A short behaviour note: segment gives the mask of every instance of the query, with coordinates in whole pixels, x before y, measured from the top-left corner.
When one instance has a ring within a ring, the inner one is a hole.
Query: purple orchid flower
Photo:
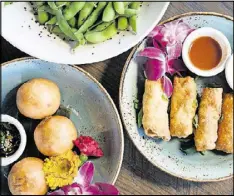
[[[161,50],[157,48],[152,47],[148,47],[138,53],[138,56],[142,56],[147,57],[149,58],[146,63],[144,67],[146,75],[149,80],[155,80],[155,81],[161,78],[163,78],[163,87],[165,94],[169,97],[170,97],[173,91],[173,87],[172,83],[168,77],[167,78],[166,73],[168,73],[172,75],[176,73],[180,75],[179,71],[184,71],[184,69],[183,62],[179,59],[169,59],[166,53],[165,53]],[[172,52],[175,53],[177,52]]]
[[[116,187],[110,184],[104,183],[97,183],[91,184],[93,179],[94,172],[95,170],[94,165],[92,162],[88,161],[83,165],[79,169],[77,177],[74,179],[74,183],[73,184],[62,187],[62,188],[48,194],[49,195],[119,195],[119,192]]]
[[[182,44],[187,36],[194,30],[181,20],[177,20],[163,25],[156,26],[148,36],[149,38],[153,39],[153,47],[147,47],[138,53],[138,56],[143,56],[148,58],[148,59],[144,67],[146,76],[149,80],[157,80],[162,78],[163,86],[164,91],[167,96],[170,97],[173,91],[173,86],[171,81],[166,75],[167,72],[171,75],[178,74],[179,76],[181,71],[185,71],[185,67],[182,60],[178,59],[181,55],[182,49]]]

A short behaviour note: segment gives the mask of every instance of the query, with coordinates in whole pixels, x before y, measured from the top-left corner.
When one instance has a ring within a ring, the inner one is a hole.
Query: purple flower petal
[[[176,20],[178,21],[177,24],[178,24],[176,28],[176,34],[181,33],[179,32],[191,30],[191,27],[187,24],[184,22],[182,21],[184,20]]]
[[[68,185],[61,188],[64,192],[66,195],[82,195],[82,188],[79,184],[75,183],[71,184],[73,185]]]
[[[157,48],[152,47],[148,47],[144,49],[138,53],[138,56],[142,56],[147,57],[152,59],[156,59],[160,61],[165,61],[165,55],[162,50],[161,50]]]
[[[188,35],[193,29],[188,25],[181,20],[176,20],[165,24],[163,24],[165,25],[161,28],[160,33],[156,34],[156,36],[162,35],[164,37],[156,40],[161,43],[163,43],[162,46],[163,44],[166,48],[167,45],[173,45],[176,43],[183,43],[183,42]],[[166,46],[165,44],[166,42]]]
[[[189,29],[191,30],[181,31],[181,32],[177,34],[176,38],[177,42],[179,42],[183,43],[185,39],[193,30],[194,29]]]
[[[176,29],[179,23],[179,21],[177,20],[175,21],[174,21],[164,24],[164,28],[162,28],[161,33],[162,35],[163,33],[163,41],[167,43],[168,46],[168,44],[172,45],[176,43]]]
[[[176,73],[181,76],[182,75],[178,72],[186,71],[186,68],[182,60],[178,59],[171,59],[173,60],[169,60],[167,63],[166,72],[170,74],[170,75],[174,75]]]
[[[177,70],[179,72],[186,71],[186,67],[184,63],[181,59],[175,59],[173,63],[173,68]]]
[[[154,39],[161,45],[161,47],[163,50],[164,51],[166,46],[167,46],[169,40],[166,38],[165,37],[163,34],[159,34],[155,36],[154,35]]]
[[[173,86],[171,81],[166,75],[164,76],[162,82],[163,80],[163,88],[164,92],[167,96],[169,99],[171,97],[173,90]]]
[[[194,29],[192,29],[189,25],[185,23],[181,20],[180,20],[177,27],[176,32],[176,38],[177,42],[179,42],[183,43],[185,39]]]
[[[161,25],[157,26],[149,33],[148,37],[153,37],[159,34],[160,34],[160,32],[163,27],[164,26],[159,26]]]
[[[167,31],[172,33],[173,32],[177,32],[175,30],[177,29],[179,24],[181,24],[179,23],[183,21],[181,20],[175,20],[164,24],[164,26],[167,30]]]
[[[92,162],[88,161],[86,163],[81,166],[78,172],[78,176],[75,178],[75,182],[78,184],[79,184],[83,187],[88,187],[91,183],[93,179],[94,171],[94,166]]]
[[[182,43],[178,42],[173,45],[168,45],[166,48],[168,56],[167,56],[168,58],[168,60],[175,59],[176,59],[181,56],[182,48]]]
[[[118,189],[114,186],[110,184],[104,183],[95,183],[94,185],[98,187],[100,191],[100,195],[119,195],[119,193]]]
[[[159,43],[154,37],[153,40],[153,46],[156,48],[161,50],[162,48]]]
[[[66,195],[63,190],[59,189],[57,190],[49,193],[46,195]]]
[[[150,80],[157,80],[162,77],[165,73],[166,69],[166,63],[155,59],[148,59],[148,60],[145,65],[145,71],[146,77]]]
[[[98,187],[95,185],[91,185],[85,189],[83,193],[83,195],[101,195],[99,187]]]
[[[153,42],[153,46],[156,48],[161,50],[164,54],[165,56],[166,52],[166,47],[167,43],[163,42],[162,38],[164,37],[160,38],[158,37],[154,37],[152,41]]]

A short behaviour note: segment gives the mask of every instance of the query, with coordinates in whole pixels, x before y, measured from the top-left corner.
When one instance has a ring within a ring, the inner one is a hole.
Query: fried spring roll
[[[174,88],[172,97],[171,101],[170,122],[170,130],[171,136],[175,136],[181,138],[185,138],[192,134],[193,132],[193,119],[195,115],[197,107],[197,101],[196,97],[197,95],[196,88],[196,84],[193,78],[189,77],[182,78],[176,77],[174,79]]]
[[[167,110],[169,101],[168,100],[165,94],[164,94],[161,80],[155,81],[146,80],[145,83],[145,90],[143,98],[143,117],[142,122],[145,132],[147,136],[161,138],[164,140],[169,141],[170,139],[169,123]]]
[[[221,88],[205,88],[202,95],[201,102],[199,107],[198,118],[198,127],[195,132],[195,144],[197,151],[203,151],[215,149],[217,137],[218,123],[218,121],[220,117],[222,101],[222,95],[223,89]]]
[[[219,150],[223,151],[227,153],[233,153],[233,95],[231,94],[226,94],[224,97],[222,108],[222,119],[219,121],[221,121],[219,125],[218,132],[218,139],[216,143],[216,149]]]

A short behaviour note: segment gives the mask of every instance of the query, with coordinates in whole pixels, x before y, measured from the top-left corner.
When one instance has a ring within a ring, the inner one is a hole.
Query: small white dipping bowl
[[[18,130],[20,134],[20,144],[18,148],[15,153],[10,156],[6,157],[1,157],[1,160],[2,166],[6,166],[12,163],[18,159],[22,154],[26,146],[26,141],[27,139],[24,127],[22,125],[18,120],[8,115],[1,114],[1,122],[7,122],[14,125]]]
[[[188,35],[183,44],[182,53],[182,57],[185,64],[190,71],[198,75],[199,76],[208,77],[216,75],[224,70],[227,59],[230,57],[231,53],[231,47],[229,42],[225,35],[221,32],[213,28],[209,27],[204,27],[193,31],[193,32]],[[222,55],[221,59],[219,63],[215,68],[208,70],[202,70],[194,66],[190,59],[189,54],[190,49],[193,42],[200,37],[210,37],[217,41],[220,46],[222,51]]]
[[[227,59],[225,71],[226,79],[231,89],[232,88],[233,90],[233,65],[234,67],[233,62],[233,56],[232,54],[228,60]]]

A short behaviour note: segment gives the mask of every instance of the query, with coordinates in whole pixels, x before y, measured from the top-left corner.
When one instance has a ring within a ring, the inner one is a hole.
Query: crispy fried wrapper
[[[198,127],[195,132],[195,144],[197,151],[202,151],[211,150],[215,149],[216,145],[216,141],[218,137],[217,133],[218,129],[218,123],[220,116],[221,112],[222,100],[222,95],[223,89],[221,88],[205,88],[202,95],[201,102],[199,107],[198,116]]]
[[[193,119],[195,115],[197,107],[197,101],[196,97],[197,95],[196,88],[196,84],[193,78],[188,76],[188,77],[183,78],[175,77],[174,80],[174,85],[173,93],[171,101],[170,122],[170,130],[171,136],[173,136],[181,138],[185,138],[192,134],[193,132]]]
[[[219,150],[223,151],[227,153],[232,153],[233,155],[233,94],[225,94],[224,97],[222,108],[222,116],[220,120],[219,128],[218,129],[218,139],[216,143],[216,149]]]
[[[164,94],[161,80],[155,81],[146,80],[145,83],[145,90],[143,98],[143,117],[142,122],[144,129],[146,135],[152,137],[161,138],[166,141],[169,141],[170,139],[169,123],[167,110],[169,101],[166,95]]]

